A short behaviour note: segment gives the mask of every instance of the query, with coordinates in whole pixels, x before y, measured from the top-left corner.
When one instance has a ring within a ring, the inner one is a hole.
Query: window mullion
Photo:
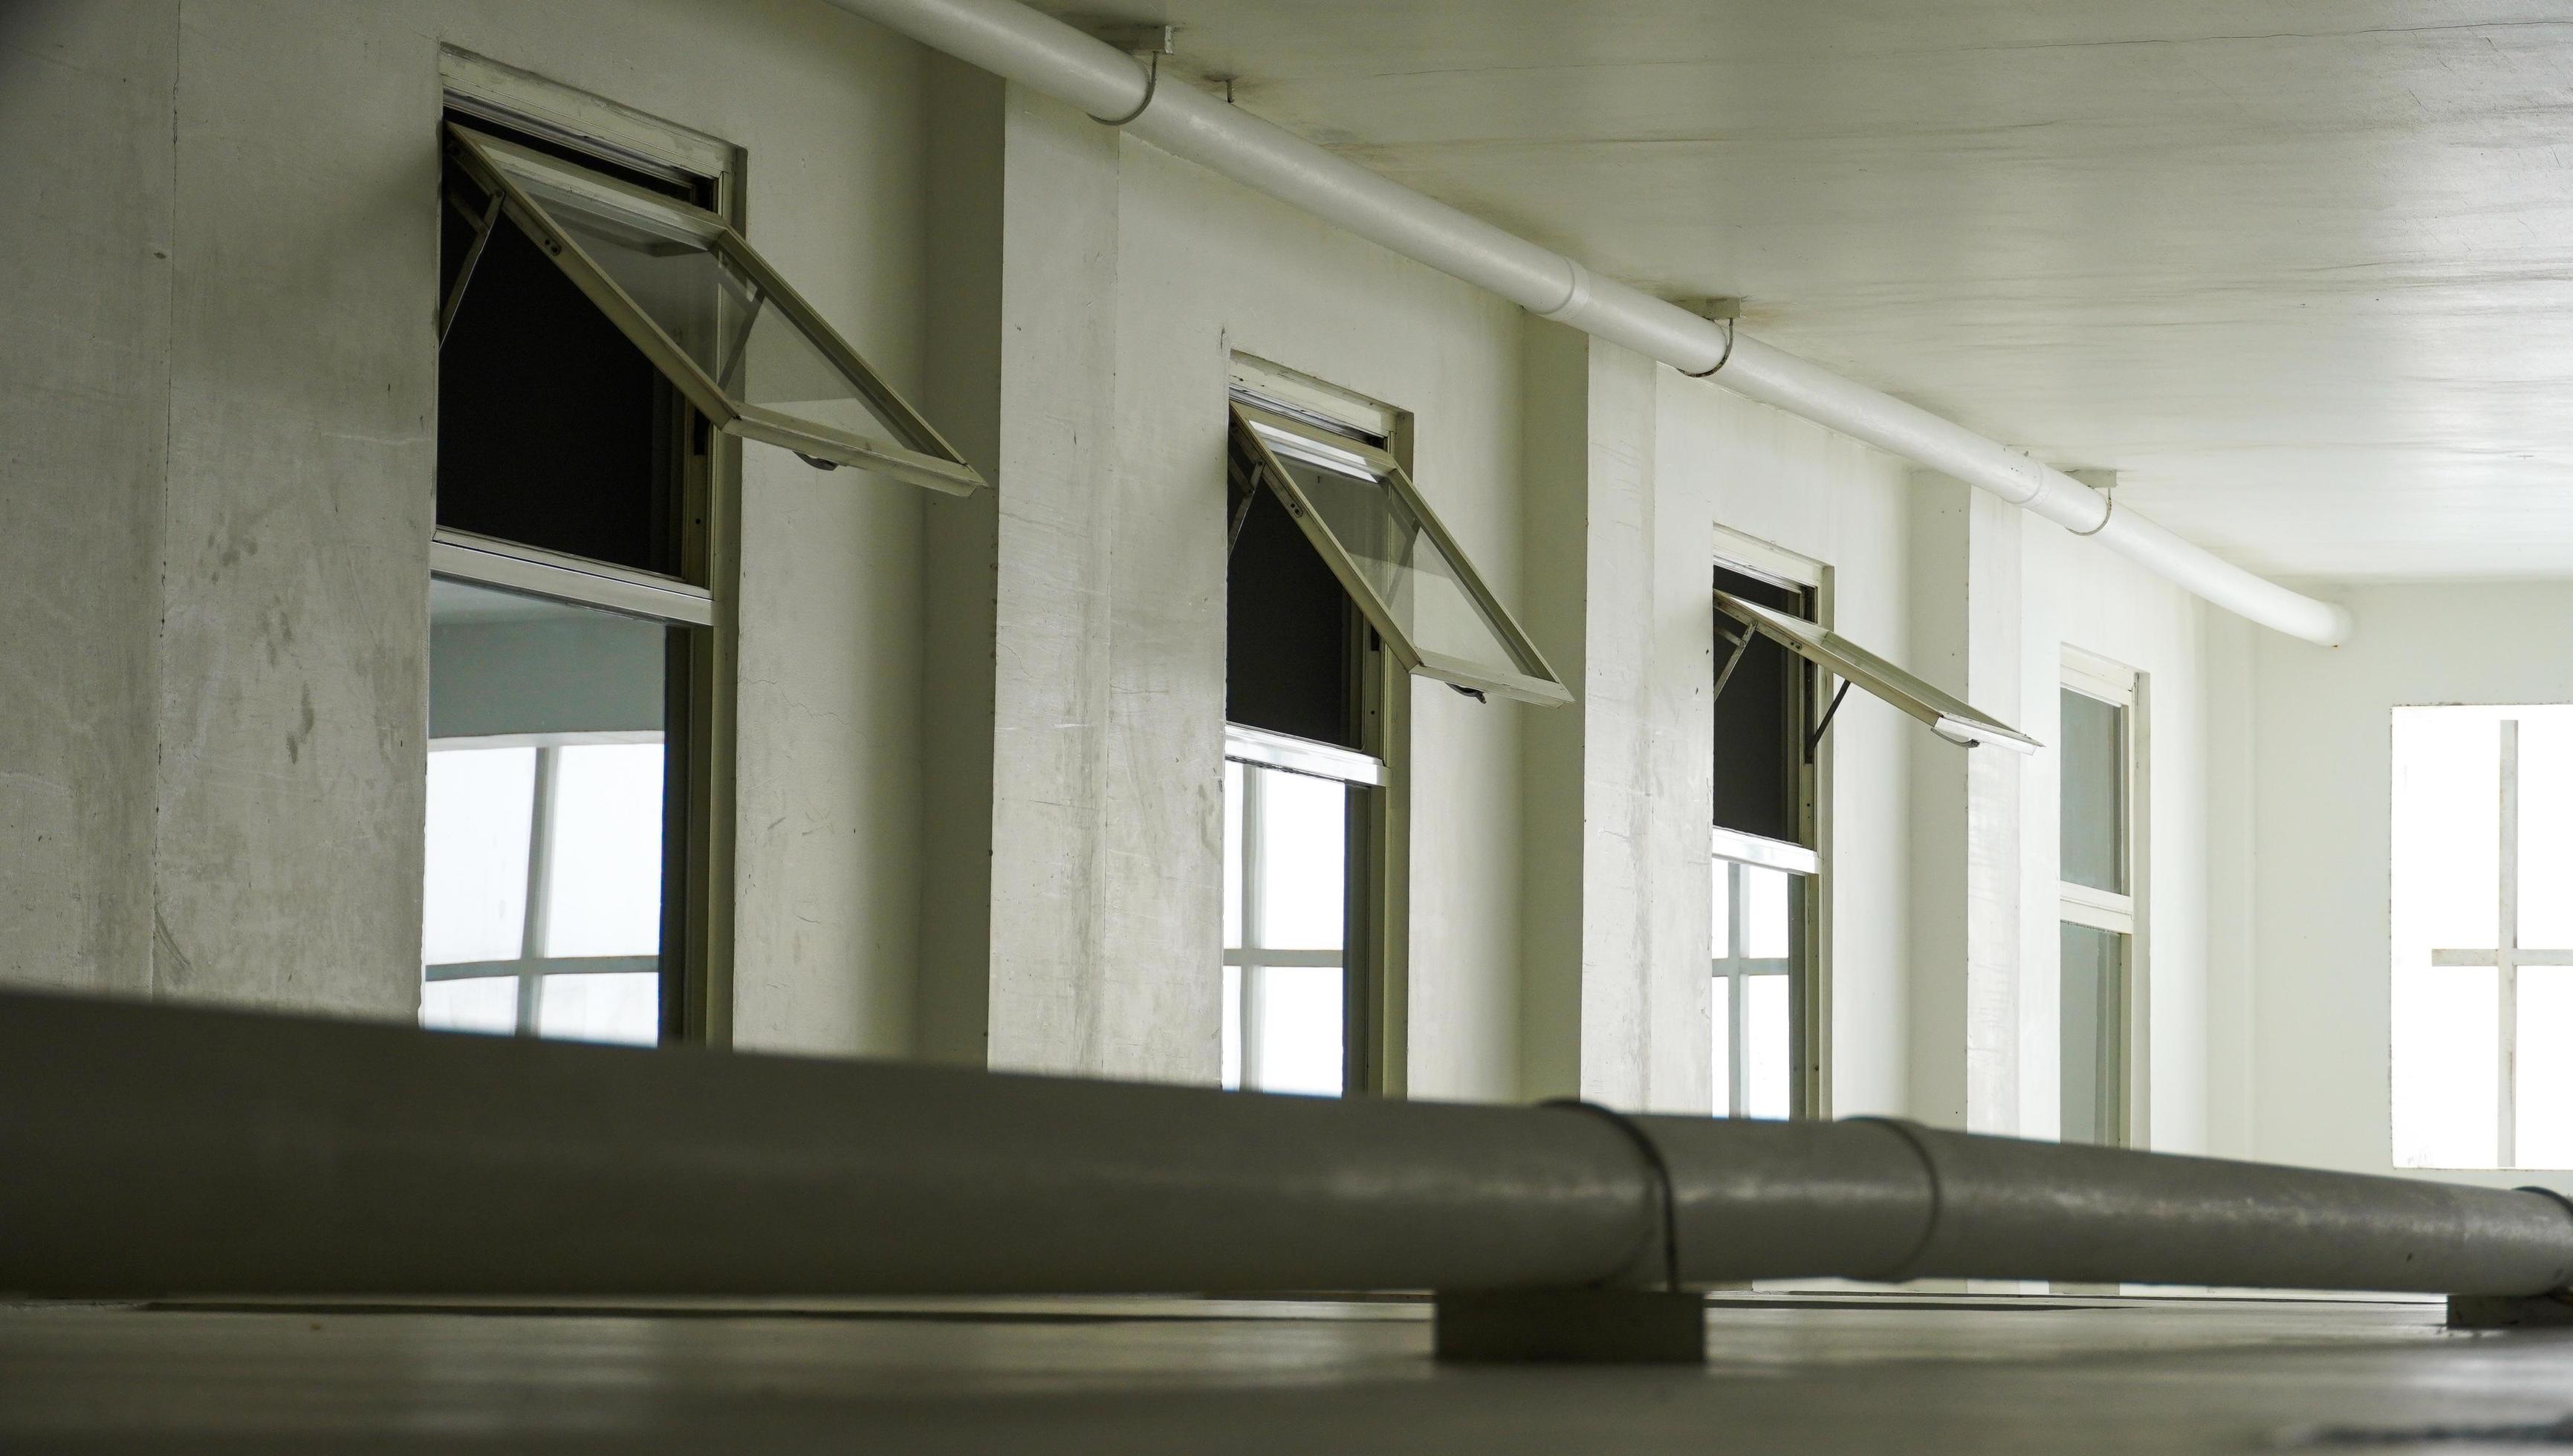
[[[2519,810],[2518,773],[2520,722],[2506,718],[2499,723],[2499,883],[2496,967],[2498,1057],[2497,1161],[2501,1168],[2516,1168],[2516,1058],[2517,1028],[2516,964],[2519,885]]]
[[[549,893],[551,848],[558,747],[548,745],[536,748],[531,793],[525,903],[522,915],[521,968],[517,976],[515,1026],[516,1036],[535,1036],[542,978],[534,967],[544,954]]]
[[[1262,772],[1247,768],[1243,775],[1242,809],[1243,835],[1241,905],[1242,941],[1246,955],[1239,974],[1241,1045],[1241,1087],[1245,1090],[1259,1090],[1263,1071],[1260,1056],[1260,984],[1265,970],[1257,963],[1266,941],[1261,892]]]

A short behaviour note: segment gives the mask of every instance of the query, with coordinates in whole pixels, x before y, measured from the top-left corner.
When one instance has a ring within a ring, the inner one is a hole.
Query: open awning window
[[[1489,589],[1390,454],[1373,445],[1239,400],[1232,406],[1236,459],[1274,491],[1389,650],[1408,670],[1478,694],[1493,693],[1545,706],[1569,702],[1572,696]]]
[[[984,484],[978,473],[717,215],[450,123],[447,146],[462,181],[450,174],[448,199],[477,229],[472,259],[502,217],[525,233],[684,397],[719,429],[793,450],[816,464],[865,468],[952,493],[968,493]],[[470,260],[440,321],[443,328],[470,295]]]
[[[2024,753],[2035,751],[2038,742],[1830,630],[1718,589],[1713,593],[1718,607],[1748,630],[1734,648],[1737,656],[1755,631],[1826,672],[1844,680],[1814,737],[1818,738],[1853,683],[1923,722],[1942,737],[1969,747],[1989,744]]]

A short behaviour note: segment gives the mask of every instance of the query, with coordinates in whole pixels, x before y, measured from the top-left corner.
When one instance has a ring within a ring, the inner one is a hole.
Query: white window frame
[[[2488,950],[2431,948],[2431,968],[2490,968],[2496,971],[2497,1097],[2496,1158],[2490,1170],[2522,1171],[2518,1146],[2518,971],[2523,967],[2573,966],[2573,948],[2530,948],[2519,945],[2520,851],[2521,847],[2519,777],[2521,719],[2505,715],[2496,721],[2499,734],[2497,780],[2498,812],[2496,948]],[[2499,711],[2511,714],[2535,705],[2512,705]]]
[[[1832,966],[1831,944],[1833,739],[1827,731],[1815,741],[1799,789],[1799,818],[1806,843],[1790,843],[1712,825],[1710,860],[1773,868],[1801,878],[1800,908],[1791,929],[1791,1118],[1831,1117]],[[1812,601],[1812,625],[1829,632],[1836,613],[1835,572],[1831,565],[1720,524],[1713,527],[1713,566],[1805,591]],[[1747,1095],[1747,1031],[1739,977],[1733,983],[1729,1035],[1729,1115],[1742,1115]],[[1739,876],[1727,874],[1731,935],[1741,936]],[[1713,977],[1727,978],[1739,940],[1723,948],[1711,947]],[[1822,702],[1807,700],[1799,728],[1810,735],[1827,710]],[[1713,629],[1726,614],[1709,600],[1710,651],[1720,654],[1728,649]]]
[[[2121,711],[2119,853],[2124,894],[2059,879],[2058,921],[2120,936],[2121,955],[2110,997],[2108,1035],[2118,1060],[2105,1116],[2107,1145],[2136,1146],[2145,1143],[2145,1079],[2148,1063],[2146,999],[2149,986],[2145,905],[2148,750],[2145,675],[2113,659],[2067,644],[2062,650],[2059,688],[2117,707]],[[2059,775],[2058,816],[2062,813]]]
[[[1225,726],[1225,758],[1250,765],[1295,772],[1367,788],[1363,813],[1364,865],[1350,878],[1346,893],[1363,901],[1340,951],[1344,998],[1343,1092],[1400,1097],[1407,1093],[1408,998],[1409,737],[1411,670],[1380,633],[1360,669],[1359,706],[1364,723],[1360,751],[1229,722]],[[1227,392],[1235,400],[1248,391],[1370,441],[1407,470],[1411,455],[1412,419],[1407,412],[1274,361],[1238,351],[1228,354]],[[1256,1026],[1256,1005],[1243,1005],[1255,976],[1240,975],[1235,989],[1247,1060]],[[1251,947],[1227,945],[1224,968],[1240,970]]]
[[[684,873],[664,876],[663,895],[684,896],[685,940],[661,946],[656,966],[664,977],[679,977],[679,1022],[662,1026],[661,1045],[729,1046],[732,1040],[733,725],[737,704],[740,437],[717,433],[704,454],[704,478],[692,482],[702,513],[701,561],[689,570],[705,584],[446,527],[432,530],[429,576],[508,590],[673,626],[699,628],[689,654],[686,734],[674,746],[664,728],[664,775],[687,797]],[[727,142],[453,47],[441,47],[438,61],[444,109],[545,138],[607,163],[707,185],[712,216],[736,231],[743,224],[743,153]]]

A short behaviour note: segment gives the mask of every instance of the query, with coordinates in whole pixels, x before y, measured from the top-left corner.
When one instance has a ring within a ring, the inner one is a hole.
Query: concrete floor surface
[[[2571,1443],[2573,1333],[2450,1334],[2435,1303],[2292,1300],[1716,1296],[1710,1303],[1707,1368],[1456,1367],[1433,1363],[1423,1302],[1069,1300],[523,1305],[0,1305],[0,1450],[272,1451],[468,1449],[558,1451],[1537,1451],[2050,1452],[2487,1449]]]

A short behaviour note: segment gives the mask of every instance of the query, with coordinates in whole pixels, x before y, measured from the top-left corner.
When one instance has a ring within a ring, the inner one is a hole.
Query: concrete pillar
[[[1712,604],[1710,503],[1703,493],[1667,488],[1655,468],[1656,378],[1652,361],[1550,324],[1530,323],[1524,348],[1530,629],[1578,697],[1573,705],[1530,713],[1527,730],[1526,1011],[1522,1066],[1530,1094],[1575,1095],[1627,1109],[1703,1113],[1712,1102],[1709,1023]]]
[[[2019,1131],[2021,756],[1996,749],[1964,749],[1925,731],[1913,737],[1911,1112],[1926,1122],[1990,1132]],[[2021,532],[2026,517],[2015,507],[1945,476],[1916,474],[1912,499],[1911,660],[1915,672],[2007,722],[2018,723],[2021,714]]]
[[[10,625],[0,635],[0,984],[138,995],[152,989],[154,793],[162,524],[168,412],[178,6],[165,1],[117,6],[22,5],[0,27],[0,131],[16,140],[0,157],[0,186],[25,203],[0,223],[0,247],[15,285],[0,292],[0,330],[18,345],[0,352],[0,608]]]

